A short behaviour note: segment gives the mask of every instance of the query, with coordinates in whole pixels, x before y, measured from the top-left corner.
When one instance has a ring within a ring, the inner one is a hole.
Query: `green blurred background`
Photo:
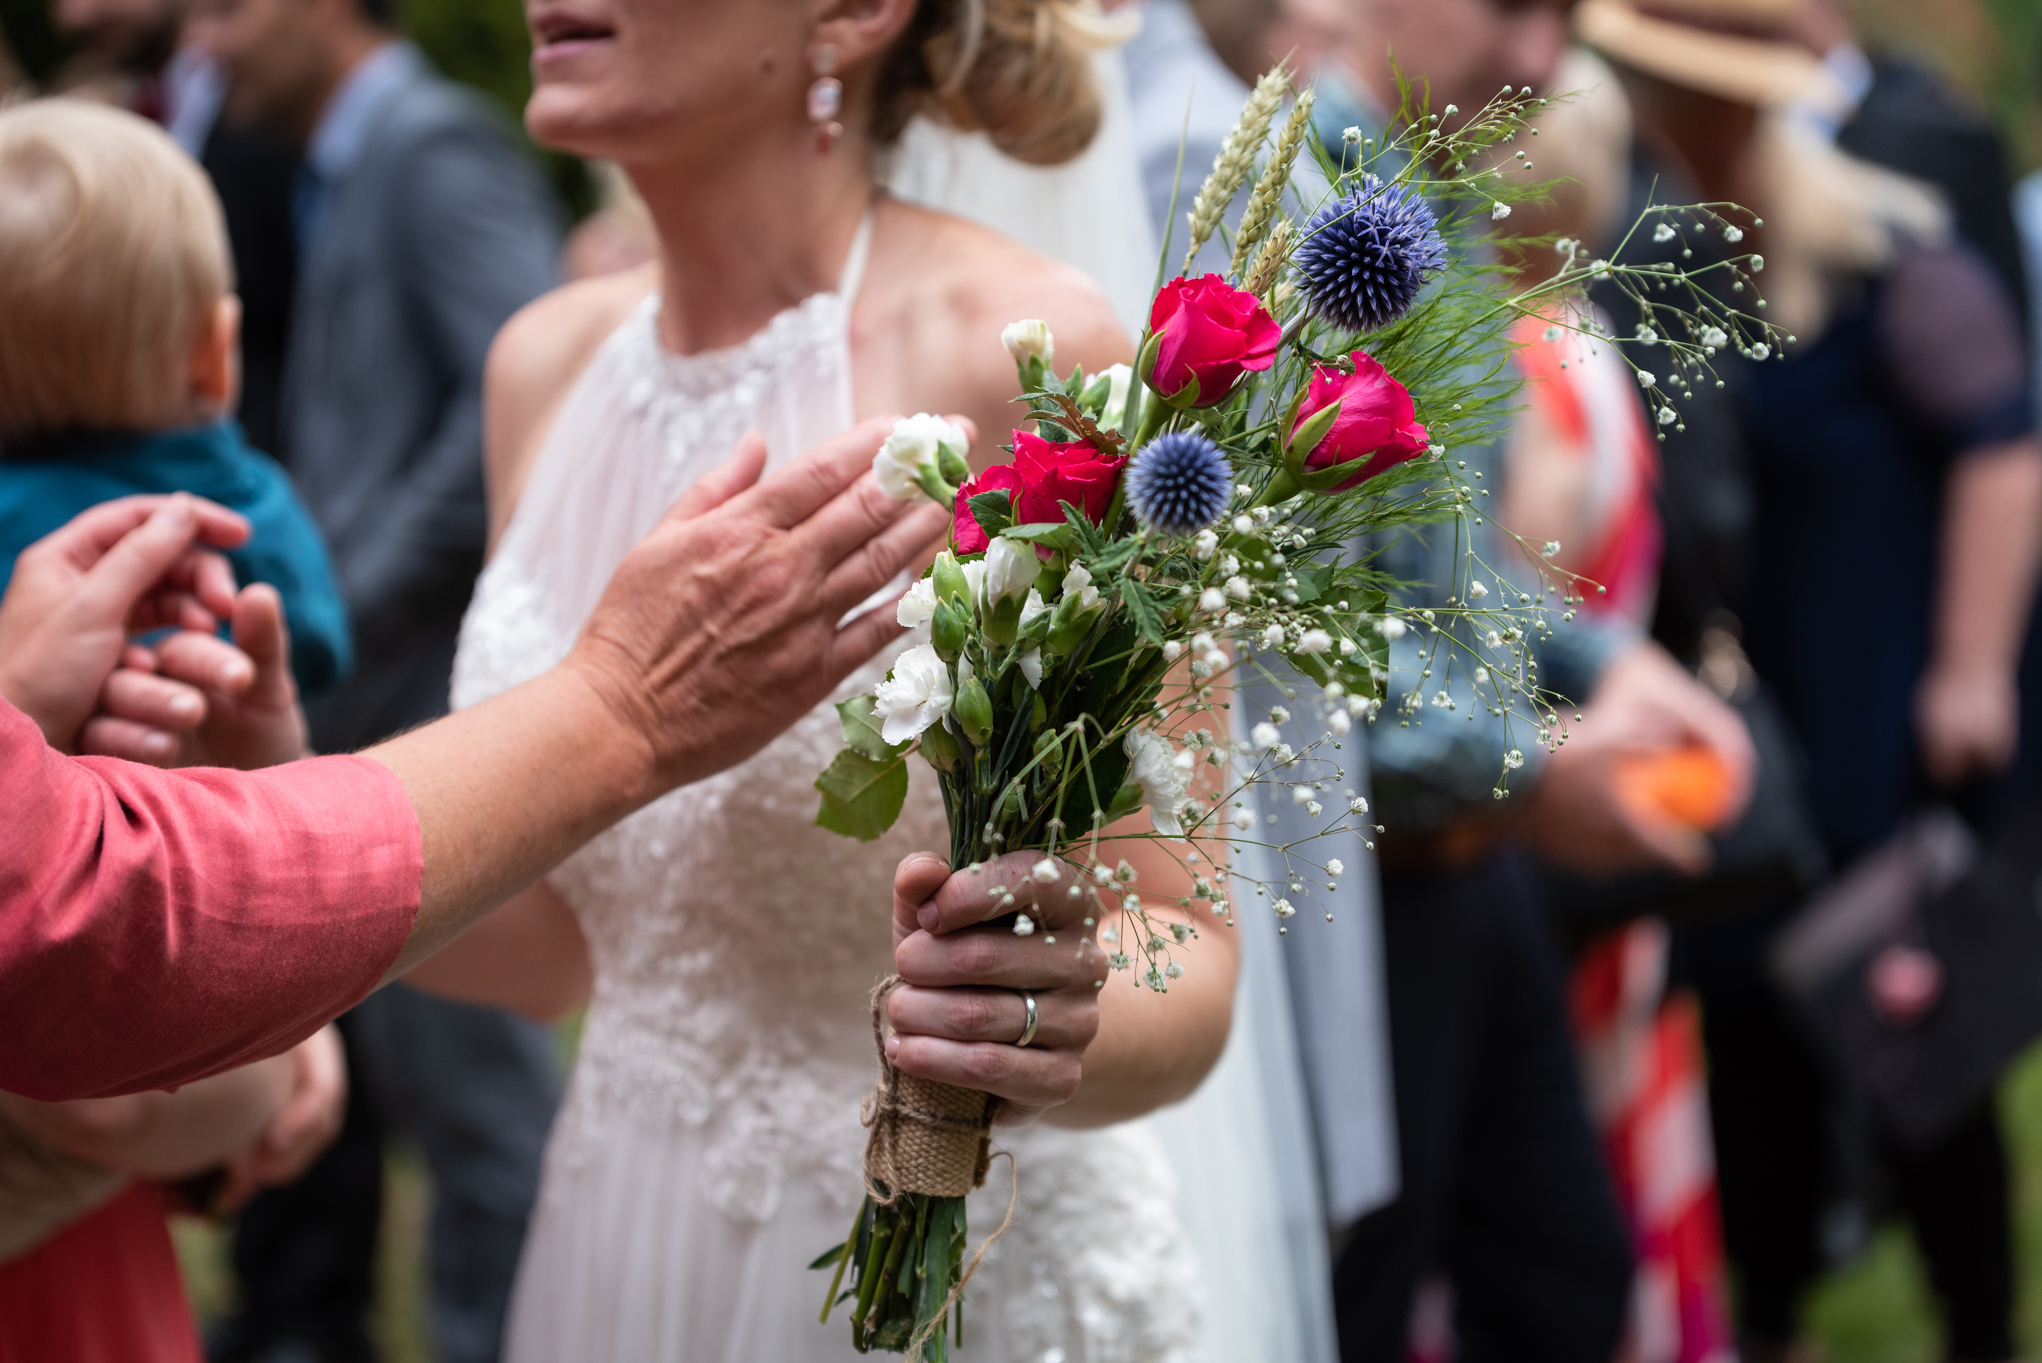
[[[2002,128],[2016,173],[2042,165],[2042,0],[1857,0],[1862,25],[1872,45],[1913,55],[1944,73]],[[1889,1225],[1878,1232],[1864,1251],[1828,1278],[1809,1304],[1806,1327],[1822,1354],[1834,1363],[1936,1363],[1943,1357],[1940,1331],[1921,1264],[1905,1229]],[[519,0],[398,0],[405,29],[449,75],[489,92],[514,116],[528,95],[527,40]],[[400,1151],[391,1158],[381,1259],[376,1332],[388,1363],[425,1363],[433,1357],[425,1313],[423,1240],[430,1195],[418,1160]],[[2042,1360],[2042,1048],[2013,1069],[2003,1087],[2002,1113],[2016,1164],[2016,1226],[2022,1288],[2018,1335],[2032,1357]],[[48,0],[0,0],[0,27],[16,62],[31,79],[45,79],[69,56],[48,21]],[[178,1227],[179,1245],[201,1316],[213,1317],[229,1304],[224,1233],[216,1227],[187,1221]],[[592,182],[578,162],[532,149],[577,217],[593,204]],[[563,1035],[563,1060],[572,1047],[572,1032]]]

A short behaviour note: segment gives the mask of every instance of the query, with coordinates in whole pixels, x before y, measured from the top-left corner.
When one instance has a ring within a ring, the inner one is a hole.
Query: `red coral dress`
[[[64,1227],[24,1255],[0,1265],[0,1363],[204,1363],[168,1231],[163,1194],[156,1185],[138,1182],[93,1212]]]

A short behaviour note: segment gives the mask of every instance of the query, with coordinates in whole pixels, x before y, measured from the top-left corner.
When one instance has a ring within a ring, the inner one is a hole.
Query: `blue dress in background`
[[[161,432],[74,432],[0,449],[0,590],[4,590],[19,552],[95,504],[130,495],[189,492],[220,504],[248,518],[252,532],[247,544],[226,554],[241,585],[264,581],[279,590],[291,636],[292,668],[300,690],[308,696],[333,685],[353,668],[353,648],[347,614],[322,537],[279,463],[248,445],[237,422],[222,420],[210,424]]]

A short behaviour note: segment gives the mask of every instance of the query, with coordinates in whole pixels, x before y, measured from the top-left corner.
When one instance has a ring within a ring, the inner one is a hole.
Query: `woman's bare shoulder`
[[[867,295],[860,302],[862,342],[897,381],[891,392],[876,384],[874,409],[949,411],[972,416],[986,433],[1000,429],[1018,415],[1009,405],[1016,392],[1015,369],[999,338],[1008,322],[1039,317],[1051,326],[1060,371],[1080,363],[1089,371],[1132,359],[1132,340],[1105,297],[1085,274],[964,219],[918,207],[889,202],[886,226],[876,243]]]
[[[491,347],[485,371],[485,446],[493,540],[507,519],[528,470],[559,407],[600,346],[657,285],[656,267],[650,265],[621,273],[567,284],[542,296],[515,313],[499,331]]]

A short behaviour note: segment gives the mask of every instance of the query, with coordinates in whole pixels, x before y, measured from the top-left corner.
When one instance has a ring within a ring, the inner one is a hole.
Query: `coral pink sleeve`
[[[359,757],[323,757],[256,773],[203,769],[166,771],[105,759],[67,757],[49,748],[31,720],[0,702],[0,1088],[47,1102],[173,1086],[285,1050],[373,990],[409,935],[422,895],[422,843],[416,816],[401,782],[381,764]]]

